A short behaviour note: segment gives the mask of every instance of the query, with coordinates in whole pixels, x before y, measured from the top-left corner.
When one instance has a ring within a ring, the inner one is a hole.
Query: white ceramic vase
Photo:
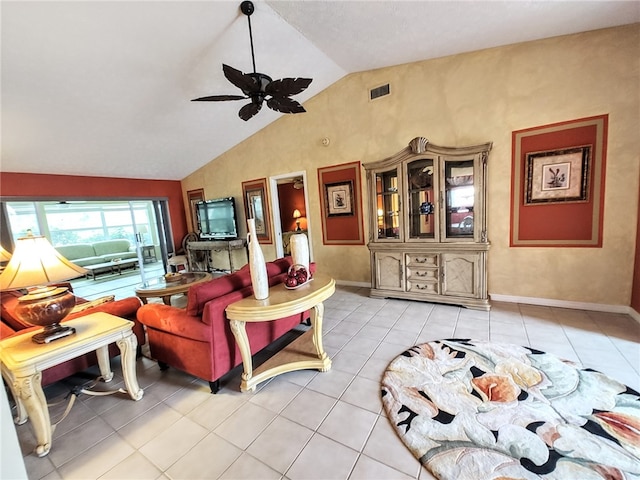
[[[309,264],[310,260],[309,245],[307,236],[304,233],[291,235],[290,240],[291,252],[293,264],[298,264],[303,265],[306,269],[309,273]]]
[[[259,300],[268,298],[269,294],[269,286],[265,260],[256,235],[255,224],[255,219],[251,218],[247,219],[248,229],[247,241],[248,245],[248,250],[250,274],[255,298]]]

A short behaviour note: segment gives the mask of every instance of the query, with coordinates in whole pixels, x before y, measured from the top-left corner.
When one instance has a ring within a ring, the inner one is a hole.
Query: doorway
[[[295,233],[305,233],[309,239],[309,246],[310,260],[313,261],[313,246],[311,240],[311,223],[309,219],[309,206],[306,171],[298,171],[275,176],[269,178],[271,197],[271,202],[275,244],[276,248],[276,259],[290,254],[288,239]]]
[[[166,200],[68,200],[58,200],[30,201],[21,199],[1,201],[1,226],[4,234],[2,241],[12,251],[15,240],[26,234],[27,230],[31,230],[35,235],[45,235],[55,247],[76,244],[90,244],[104,240],[127,239],[136,251],[139,262],[139,272],[144,283],[148,268],[161,261],[166,262],[168,246],[166,238],[171,238],[168,229]]]

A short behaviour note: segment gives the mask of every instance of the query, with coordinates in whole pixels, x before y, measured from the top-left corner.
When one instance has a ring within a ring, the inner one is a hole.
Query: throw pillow
[[[99,305],[113,301],[115,297],[114,295],[109,295],[97,299],[92,301],[84,302],[86,303],[77,304],[70,313],[71,314],[77,313]]]

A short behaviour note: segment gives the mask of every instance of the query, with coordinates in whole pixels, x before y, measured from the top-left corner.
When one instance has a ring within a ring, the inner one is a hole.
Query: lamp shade
[[[293,213],[293,218],[296,219],[300,218],[301,217],[301,213],[299,209],[295,209]]]
[[[43,236],[27,236],[17,240],[14,252],[8,264],[0,276],[0,291],[44,285],[67,280],[86,274],[87,270],[70,262],[54,249],[48,240]]]

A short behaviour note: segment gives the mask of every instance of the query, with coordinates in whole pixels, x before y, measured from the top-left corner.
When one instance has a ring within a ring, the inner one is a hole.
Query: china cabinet
[[[460,148],[435,146],[420,136],[412,140],[405,149],[384,160],[365,164],[369,202],[370,233],[368,246],[371,256],[372,287],[371,295],[375,297],[391,297],[463,305],[469,308],[490,310],[487,289],[487,254],[490,246],[486,229],[486,173],[488,156],[492,143]]]

